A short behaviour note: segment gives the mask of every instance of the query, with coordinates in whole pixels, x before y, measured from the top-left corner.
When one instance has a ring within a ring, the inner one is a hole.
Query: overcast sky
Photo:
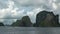
[[[3,22],[5,24],[12,24],[12,22],[14,22],[18,19],[20,19],[24,16],[28,15],[33,23],[35,22],[36,16],[37,13],[43,10],[53,11],[55,15],[56,14],[59,14],[60,16],[60,0],[0,0],[0,22]],[[59,19],[60,19],[60,18],[59,17]]]

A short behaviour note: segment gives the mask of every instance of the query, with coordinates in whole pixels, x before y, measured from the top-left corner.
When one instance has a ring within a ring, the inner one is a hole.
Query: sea
[[[5,26],[0,26],[0,34],[60,34],[60,27],[17,27]]]

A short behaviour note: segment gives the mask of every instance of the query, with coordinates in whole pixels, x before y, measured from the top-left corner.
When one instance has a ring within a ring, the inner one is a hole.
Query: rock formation
[[[5,25],[1,22],[0,21],[0,26],[4,26]]]
[[[14,23],[11,25],[16,26],[26,27],[30,27],[33,26],[31,22],[29,17],[28,16],[24,16],[24,18],[23,16],[21,20],[18,20]]]
[[[59,21],[59,15],[55,15],[53,14],[55,13],[46,11],[43,11],[39,12],[36,16],[36,23],[32,24],[32,22],[31,22],[29,17],[27,16],[22,17],[22,19],[21,20],[17,20],[16,22],[12,24],[12,26],[16,26],[25,27],[33,27],[31,26],[38,27],[55,27],[60,26]]]
[[[36,17],[36,26],[39,27],[51,27],[58,26],[59,22],[59,19],[58,21],[59,18],[58,17],[60,16],[58,15],[54,15],[53,12],[43,11],[42,11],[38,13]]]

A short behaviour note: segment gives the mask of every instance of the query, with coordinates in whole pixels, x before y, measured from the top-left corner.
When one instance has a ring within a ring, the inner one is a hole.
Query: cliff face
[[[33,26],[31,22],[29,17],[28,16],[24,16],[24,18],[23,16],[21,20],[18,20],[14,23],[11,25],[16,26],[26,27],[30,27]]]
[[[33,26],[31,20],[30,22],[30,18],[28,16],[24,16],[21,21],[22,21],[23,26],[28,27],[29,27]]]
[[[59,22],[58,24],[58,16],[53,14],[53,12],[41,11],[43,12],[39,12],[36,17],[36,26],[39,27],[39,26],[44,27],[56,26],[58,26]]]

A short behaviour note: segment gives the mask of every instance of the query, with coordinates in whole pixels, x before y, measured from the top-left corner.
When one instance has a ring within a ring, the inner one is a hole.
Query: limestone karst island
[[[13,26],[24,27],[60,27],[59,20],[59,15],[58,14],[56,15],[55,16],[53,12],[45,11],[46,10],[39,12],[36,16],[36,23],[33,24],[30,19],[29,16],[25,16],[21,18],[23,19],[18,20],[9,26]],[[4,26],[4,24],[2,23],[0,23],[0,26]]]

